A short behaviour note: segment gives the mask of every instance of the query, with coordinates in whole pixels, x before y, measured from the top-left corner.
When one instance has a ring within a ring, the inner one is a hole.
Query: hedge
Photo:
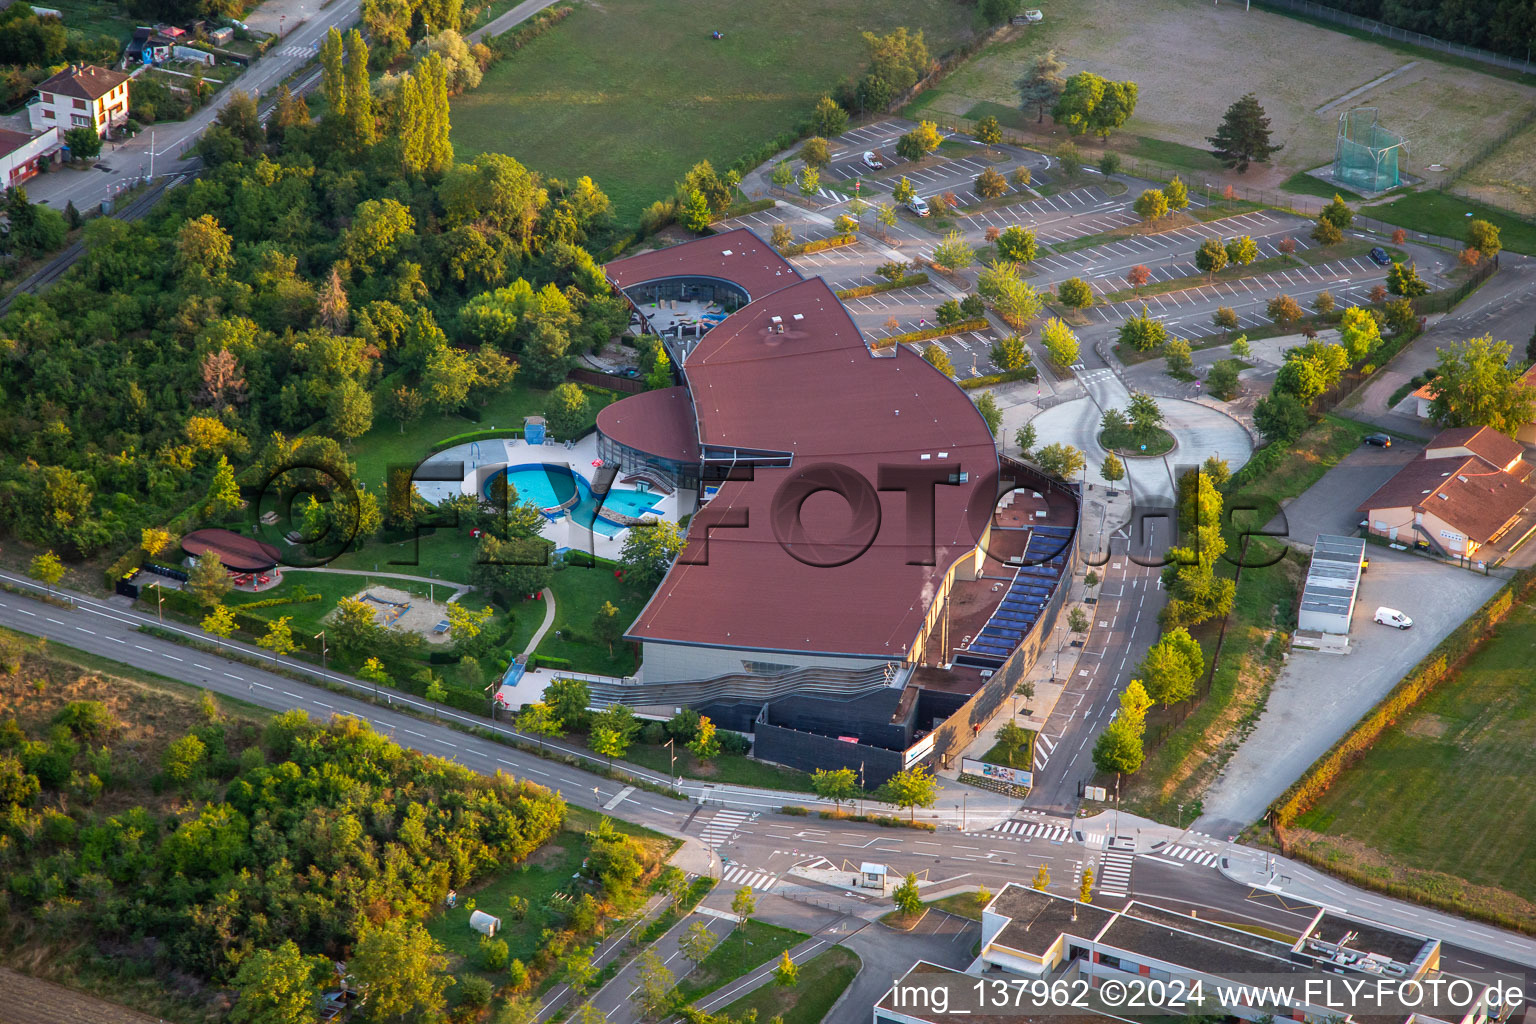
[[[515,428],[492,428],[472,431],[450,436],[433,444],[432,451],[438,451],[459,444],[474,441],[504,438],[521,438],[523,434],[523,427]]]
[[[786,257],[811,253],[854,244],[857,240],[857,235],[850,233],[788,246],[780,250],[780,254]]]
[[[973,319],[945,327],[936,327],[923,330],[894,335],[879,339],[872,344],[875,349],[885,348],[904,343],[933,339],[973,331],[987,330],[990,326],[989,322],[983,318]]]
[[[562,5],[542,11],[520,27],[490,38],[486,41],[498,56],[521,49],[529,42],[548,31],[571,14],[574,8],[569,5]]]
[[[883,827],[900,827],[932,832],[937,831],[937,826],[929,822],[911,820],[893,816],[869,814],[855,814],[824,810],[819,812],[820,817],[827,820],[850,821],[873,824]]]
[[[301,596],[274,597],[241,603],[234,608],[247,610],[256,608],[273,607],[293,603],[310,603],[322,600],[323,595],[319,593],[308,593]]]
[[[959,382],[961,389],[973,389],[1001,383],[1023,380],[1032,382],[1038,379],[1038,370],[1033,366],[1026,366],[1016,370],[996,373],[963,380]]]
[[[744,216],[776,207],[777,200],[771,198],[760,199],[735,203],[718,215],[720,220],[729,219]]]
[[[530,670],[537,668],[562,669],[570,670],[573,666],[569,659],[547,655],[532,655],[528,658],[527,667]]]
[[[1289,825],[1325,792],[1340,773],[1375,743],[1385,730],[1399,720],[1438,685],[1453,676],[1462,662],[1479,648],[1495,626],[1504,619],[1517,600],[1524,600],[1536,586],[1536,569],[1526,569],[1517,574],[1418,663],[1376,706],[1318,760],[1269,808],[1276,830]]]
[[[926,272],[920,272],[915,274],[910,274],[898,279],[875,284],[838,290],[836,294],[839,299],[849,299],[862,297],[879,293],[928,283],[930,279]]]
[[[131,571],[138,568],[142,565],[145,553],[141,547],[136,545],[111,564],[106,571],[106,577],[109,584],[114,585]]]

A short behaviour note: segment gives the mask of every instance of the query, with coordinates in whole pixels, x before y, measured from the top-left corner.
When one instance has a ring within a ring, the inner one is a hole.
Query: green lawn
[[[1456,676],[1441,685],[1379,739],[1367,753],[1338,776],[1318,802],[1295,823],[1302,828],[1359,841],[1385,857],[1392,879],[1455,897],[1458,880],[1511,892],[1530,908],[1536,901],[1536,860],[1530,846],[1536,822],[1536,686],[1531,685],[1532,650],[1536,647],[1536,603],[1518,605]]]
[[[926,906],[974,921],[980,921],[985,904],[977,902],[975,892],[953,894],[926,902]]]
[[[537,654],[569,659],[576,671],[607,675],[632,675],[637,667],[635,648],[622,640],[615,644],[611,654],[607,646],[594,638],[594,619],[605,602],[612,602],[619,610],[619,619],[626,627],[636,619],[649,595],[639,594],[616,579],[611,566],[600,563],[592,569],[572,564],[556,572],[551,587],[555,595],[556,613],[554,624],[537,647]]]
[[[1355,202],[1361,201],[1363,197],[1349,190],[1328,183],[1305,171],[1298,171],[1281,183],[1279,187],[1288,192],[1330,200],[1336,194],[1348,201]]]
[[[1036,732],[1029,731],[1030,741],[1017,749],[1011,757],[1002,742],[995,743],[981,758],[984,762],[1020,769],[1027,770],[1031,768],[1033,760],[1033,742]]]
[[[1454,239],[1465,239],[1466,225],[1471,218],[1484,218],[1500,228],[1502,246],[1506,249],[1525,254],[1536,254],[1536,225],[1490,207],[1439,191],[1412,192],[1384,205],[1366,207],[1362,212],[1371,217],[1412,230],[1441,235]]]
[[[484,151],[507,152],[547,175],[567,179],[589,174],[612,198],[621,222],[633,222],[647,204],[666,195],[694,162],[709,158],[719,170],[801,123],[819,97],[864,63],[861,30],[883,33],[902,25],[923,30],[935,58],[969,36],[974,13],[970,6],[905,0],[823,0],[744,6],[730,0],[605,0],[580,6],[558,26],[489,69],[480,88],[452,101],[453,142],[461,163]],[[725,35],[719,42],[709,37],[716,28]]]
[[[389,572],[468,583],[479,543],[469,536],[468,527],[422,528],[419,537],[395,541],[373,539],[361,548],[347,551],[328,564],[331,568],[380,572]]]
[[[749,1012],[756,1012],[758,1021],[765,1021],[777,1016],[785,1024],[819,1024],[857,974],[861,965],[860,958],[850,950],[840,946],[833,946],[800,966],[798,984],[791,988],[784,988],[770,982],[727,1006],[721,1013],[732,1020],[744,1020]]]
[[[685,1002],[692,1001],[746,974],[764,964],[779,958],[783,952],[810,937],[804,933],[763,923],[755,920],[746,920],[722,939],[708,957],[677,985],[677,990]]]
[[[722,754],[706,762],[699,761],[684,746],[676,746],[677,757],[674,765],[670,750],[665,746],[636,743],[625,756],[626,761],[661,772],[675,771],[679,775],[726,784],[811,793],[810,774],[792,769],[753,760],[743,755]]]

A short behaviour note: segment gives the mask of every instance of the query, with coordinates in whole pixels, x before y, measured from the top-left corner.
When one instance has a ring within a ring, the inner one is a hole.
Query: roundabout
[[[1158,458],[1168,454],[1178,448],[1178,441],[1167,429],[1155,428],[1143,438],[1131,436],[1126,432],[1118,432],[1120,436],[1111,438],[1108,431],[1101,431],[1097,439],[1100,447],[1123,458]]]

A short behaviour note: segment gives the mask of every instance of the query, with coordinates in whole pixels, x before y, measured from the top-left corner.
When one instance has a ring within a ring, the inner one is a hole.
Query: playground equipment
[[[387,601],[374,595],[370,592],[365,592],[361,599],[383,607],[384,625],[391,626],[396,624],[401,615],[411,607],[409,603]]]

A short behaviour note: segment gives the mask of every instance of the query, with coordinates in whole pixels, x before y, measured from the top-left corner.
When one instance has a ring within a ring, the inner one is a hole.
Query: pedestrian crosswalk
[[[742,824],[756,818],[756,813],[743,812],[723,809],[716,812],[700,833],[701,840],[710,847],[718,847],[728,841]]]
[[[1099,871],[1095,880],[1097,888],[1101,894],[1112,896],[1127,896],[1129,891],[1133,861],[1133,854],[1127,851],[1111,849],[1106,852],[1099,865]]]
[[[818,194],[824,199],[833,203],[841,203],[850,200],[850,196],[834,189],[818,188]]]
[[[1106,836],[1102,833],[1087,833],[1084,838],[1085,844],[1090,847],[1098,847],[1102,848],[1105,844]]]
[[[279,56],[288,57],[296,57],[311,56],[317,52],[316,46],[310,45],[288,45],[280,48],[276,51]]]
[[[1017,821],[1006,821],[992,827],[992,831],[1010,835],[1016,835],[1022,838],[1042,838],[1052,842],[1064,842],[1070,839],[1071,830],[1067,827],[1047,824]]]
[[[1212,851],[1178,845],[1172,845],[1156,851],[1159,856],[1172,858],[1202,866],[1214,866],[1219,859],[1219,854]]]
[[[723,882],[738,886],[745,886],[750,887],[756,892],[761,892],[770,889],[778,881],[778,876],[743,865],[731,865],[724,870],[721,877]]]

